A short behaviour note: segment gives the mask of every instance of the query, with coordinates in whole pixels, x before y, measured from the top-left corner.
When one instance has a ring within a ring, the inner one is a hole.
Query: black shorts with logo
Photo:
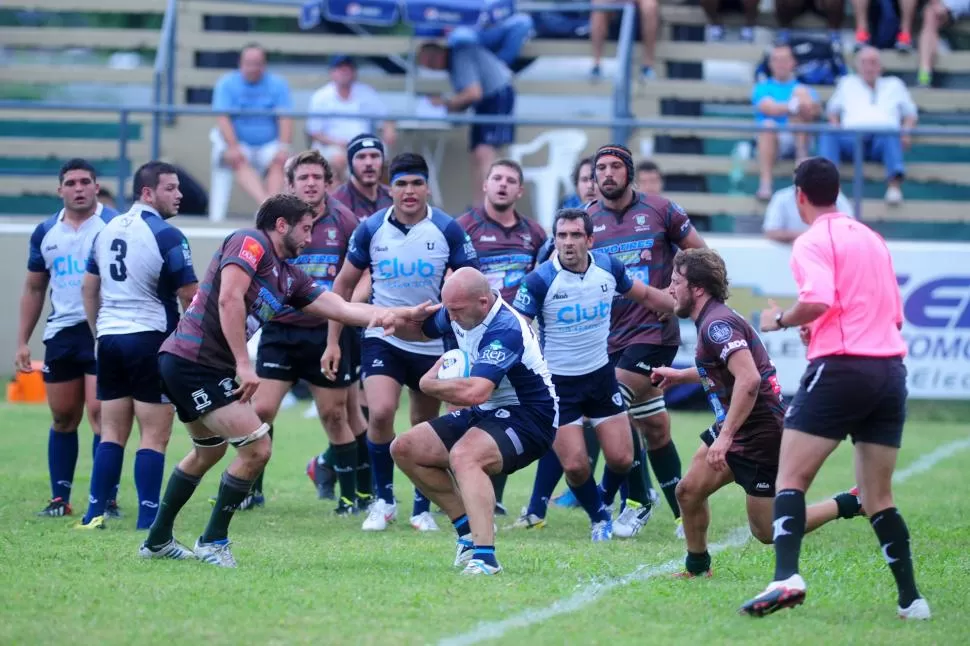
[[[296,383],[302,378],[314,386],[326,388],[345,388],[357,380],[357,375],[352,369],[351,363],[353,350],[352,337],[357,333],[356,329],[344,327],[340,339],[341,357],[335,382],[330,380],[322,373],[321,358],[326,347],[328,329],[326,325],[315,327],[303,327],[270,322],[263,327],[257,352],[256,371],[260,378]]]
[[[820,357],[811,361],[801,380],[800,386],[786,413],[785,428],[840,441],[850,436],[853,442],[865,442],[899,448],[906,416],[907,388],[907,370],[901,357],[869,357],[842,355]]]
[[[158,367],[162,382],[162,389],[176,409],[179,419],[184,423],[189,423],[197,420],[205,414],[226,406],[238,399],[233,393],[237,388],[234,371],[206,366],[163,351],[158,356]]]
[[[668,367],[672,365],[678,351],[678,346],[666,346],[651,344],[633,344],[620,350],[610,353],[610,361],[613,367],[644,375],[650,376],[654,367]]]
[[[726,455],[725,460],[734,477],[734,481],[750,496],[773,498],[775,494],[775,483],[777,476],[778,465],[761,462],[749,458],[729,451]],[[712,426],[699,435],[702,441],[709,447],[713,444],[717,437],[716,427]]]

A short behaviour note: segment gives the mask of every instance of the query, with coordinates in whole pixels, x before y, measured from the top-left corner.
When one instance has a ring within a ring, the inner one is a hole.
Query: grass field
[[[126,516],[101,533],[72,531],[73,520],[35,518],[49,493],[46,465],[47,408],[0,404],[0,579],[3,583],[0,644],[387,644],[468,643],[589,644],[645,643],[660,644],[960,644],[970,635],[970,523],[966,498],[970,477],[970,451],[954,450],[931,455],[932,468],[912,472],[897,488],[897,501],[911,529],[918,581],[934,612],[932,621],[915,625],[895,620],[895,589],[867,520],[838,521],[806,538],[802,571],[810,586],[806,606],[757,621],[735,615],[736,606],[763,588],[773,571],[772,550],[751,540],[715,554],[712,580],[674,581],[663,570],[684,557],[668,508],[661,508],[637,539],[592,546],[583,512],[551,508],[547,529],[500,531],[495,541],[505,572],[498,577],[465,579],[452,569],[454,534],[443,516],[441,533],[418,535],[406,522],[412,490],[402,473],[395,479],[403,518],[384,534],[361,533],[359,520],[332,517],[333,501],[320,502],[304,473],[305,461],[324,444],[318,424],[301,418],[302,404],[277,420],[275,453],[267,471],[268,504],[264,509],[237,514],[231,533],[239,569],[227,571],[197,562],[143,562],[135,554],[144,535],[133,530],[136,501],[131,476],[134,447],[129,448],[119,501]],[[970,436],[966,423],[913,422],[908,426],[899,466],[903,468],[944,445]],[[179,519],[175,535],[190,546],[203,528],[218,481],[215,471],[206,479]],[[729,540],[744,523],[742,492],[733,486],[719,493],[713,503],[713,541]],[[843,445],[818,477],[809,501],[847,488],[852,485],[851,452]],[[698,444],[697,433],[709,423],[707,415],[679,413],[674,416],[674,432],[685,465]],[[74,485],[75,517],[83,512],[91,463],[90,450],[82,450]],[[533,471],[512,476],[505,498],[513,512],[526,503]],[[166,465],[167,473],[189,446],[184,430],[177,425]],[[90,448],[90,431],[81,429],[81,448]]]

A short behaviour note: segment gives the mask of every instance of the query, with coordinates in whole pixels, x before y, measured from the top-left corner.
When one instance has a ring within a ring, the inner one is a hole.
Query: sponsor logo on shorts
[[[232,396],[233,392],[236,388],[236,383],[232,379],[228,378],[224,378],[219,382],[219,386],[224,389],[224,393],[227,398]]]
[[[762,481],[755,484],[755,489],[761,491],[765,491],[770,489],[770,483]]]
[[[212,403],[207,392],[203,389],[199,389],[191,394],[196,410],[200,411],[204,410],[212,405]]]
[[[612,401],[617,407],[622,406],[623,403],[622,396],[619,392],[617,392],[612,395]]]
[[[372,363],[371,367],[384,367],[384,362],[380,359],[374,359]]]
[[[497,409],[494,414],[495,418],[504,419],[511,417],[509,411],[505,409]]]
[[[636,364],[635,367],[641,370],[648,372],[652,372],[653,368],[652,366],[646,363],[641,361]]]

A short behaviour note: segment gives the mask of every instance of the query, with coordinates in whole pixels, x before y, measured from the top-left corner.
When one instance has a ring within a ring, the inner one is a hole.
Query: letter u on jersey
[[[602,317],[608,317],[611,311],[611,307],[609,303],[601,303],[595,306],[584,307],[578,304],[561,308],[557,311],[556,318],[557,322],[561,324],[573,324],[581,322],[590,322]]]
[[[420,259],[408,263],[400,261],[397,257],[392,259],[382,260],[377,265],[377,269],[381,277],[385,279],[393,279],[403,277],[411,277],[416,275],[423,278],[431,278],[435,273],[435,269],[434,265],[426,261]]]

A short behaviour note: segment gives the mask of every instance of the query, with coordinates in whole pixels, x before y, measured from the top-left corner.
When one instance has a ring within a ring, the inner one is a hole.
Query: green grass
[[[422,644],[465,633],[484,621],[496,621],[529,608],[544,609],[597,580],[626,575],[641,565],[658,565],[684,556],[669,511],[662,507],[637,539],[592,546],[583,513],[552,508],[546,530],[499,531],[496,542],[505,573],[490,579],[462,579],[452,567],[454,535],[441,516],[442,532],[420,536],[406,524],[412,490],[401,473],[396,481],[402,519],[385,534],[364,534],[359,520],[332,517],[333,501],[319,502],[303,471],[308,457],[324,445],[318,423],[301,419],[302,405],[283,414],[277,423],[275,453],[267,471],[268,505],[263,509],[237,514],[231,530],[238,570],[222,570],[196,562],[143,562],[134,554],[144,535],[133,530],[136,501],[131,475],[134,447],[129,448],[119,501],[126,516],[103,532],[74,532],[71,520],[35,518],[48,492],[45,454],[48,414],[45,407],[0,404],[0,528],[0,577],[4,610],[0,644],[155,644]],[[957,644],[970,635],[970,518],[965,513],[970,471],[970,452],[957,453],[898,487],[897,498],[912,533],[918,580],[936,615],[931,622],[915,625],[896,621],[894,585],[866,520],[836,521],[805,540],[802,571],[810,586],[806,606],[759,621],[736,616],[736,606],[765,586],[773,570],[772,549],[754,542],[715,555],[713,580],[675,581],[662,576],[617,587],[585,607],[535,625],[512,629],[495,643],[561,644],[672,643],[697,644]],[[947,442],[967,436],[965,418],[954,422],[910,422],[899,466]],[[732,485],[713,499],[712,539],[720,540],[745,523],[743,493]],[[176,536],[189,545],[201,531],[211,508],[205,499],[217,489],[218,473],[210,474],[185,509],[176,526]],[[843,445],[824,468],[808,498],[818,499],[852,485],[851,449]],[[684,464],[698,445],[697,433],[709,423],[708,415],[677,413],[672,422]],[[78,514],[83,513],[90,466],[90,432],[84,428],[74,493]],[[511,477],[505,502],[515,512],[526,502],[532,479],[532,469]],[[166,470],[189,449],[186,432],[176,425]]]

